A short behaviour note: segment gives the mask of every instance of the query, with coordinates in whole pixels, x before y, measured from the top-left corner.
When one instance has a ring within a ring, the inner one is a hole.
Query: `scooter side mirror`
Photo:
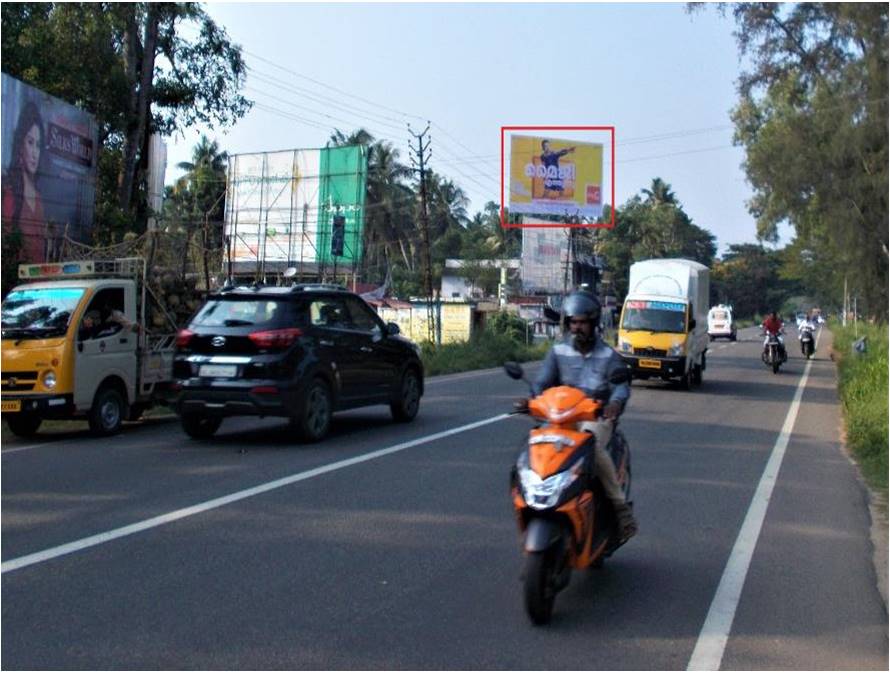
[[[523,369],[518,363],[512,361],[504,363],[504,369],[508,376],[513,379],[517,380],[521,380],[524,374]]]

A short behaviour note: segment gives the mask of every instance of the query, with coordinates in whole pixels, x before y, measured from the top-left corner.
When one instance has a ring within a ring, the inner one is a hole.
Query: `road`
[[[759,362],[759,341],[750,328],[735,343],[712,343],[703,387],[687,392],[659,382],[635,382],[622,425],[633,450],[634,498],[641,532],[600,569],[577,574],[557,600],[553,623],[545,628],[530,625],[520,598],[520,555],[508,489],[508,470],[530,425],[528,418],[501,416],[524,388],[497,371],[430,378],[419,418],[409,425],[393,424],[383,406],[338,415],[332,436],[320,445],[296,444],[283,420],[229,419],[211,443],[189,441],[174,421],[155,420],[127,427],[123,434],[100,442],[79,431],[4,443],[2,458],[2,663],[4,669],[679,669],[888,669],[888,619],[872,567],[867,494],[838,443],[840,419],[827,333],[821,335],[817,358],[807,366],[790,343],[790,363],[776,376]]]

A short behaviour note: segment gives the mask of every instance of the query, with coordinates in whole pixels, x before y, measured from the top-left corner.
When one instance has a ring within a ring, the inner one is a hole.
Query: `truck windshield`
[[[686,333],[685,305],[681,303],[653,301],[642,301],[634,300],[626,302],[623,313],[621,328],[628,331],[643,331],[677,333]]]
[[[84,288],[45,288],[43,289],[22,289],[11,292],[2,303],[2,338],[44,338],[66,334],[72,316],[84,293]]]

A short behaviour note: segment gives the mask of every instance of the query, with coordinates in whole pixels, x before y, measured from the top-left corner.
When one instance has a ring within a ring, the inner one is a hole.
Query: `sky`
[[[323,4],[209,3],[206,11],[242,49],[249,69],[244,94],[257,105],[229,129],[198,127],[169,139],[167,184],[182,172],[175,165],[188,159],[202,132],[231,154],[324,146],[335,126],[347,133],[361,126],[393,143],[408,162],[409,123],[418,134],[431,121],[431,168],[462,187],[471,200],[471,215],[489,201],[500,202],[500,126],[614,126],[616,130],[615,200],[619,207],[658,177],[669,184],[693,222],[716,235],[719,255],[732,243],[755,242],[755,224],[745,205],[752,194],[742,168],[744,151],[733,145],[730,112],[736,101],[736,83],[741,66],[730,17],[723,17],[713,7],[688,15],[685,3],[635,4]],[[606,135],[593,136],[592,142],[609,141]],[[789,233],[785,228],[780,244],[788,243]]]

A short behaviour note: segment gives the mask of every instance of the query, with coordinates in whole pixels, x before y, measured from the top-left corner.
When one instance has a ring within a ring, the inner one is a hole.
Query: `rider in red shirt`
[[[767,335],[774,334],[778,336],[779,346],[783,361],[786,359],[784,340],[781,335],[783,330],[784,324],[775,311],[772,311],[762,324],[762,328]]]

